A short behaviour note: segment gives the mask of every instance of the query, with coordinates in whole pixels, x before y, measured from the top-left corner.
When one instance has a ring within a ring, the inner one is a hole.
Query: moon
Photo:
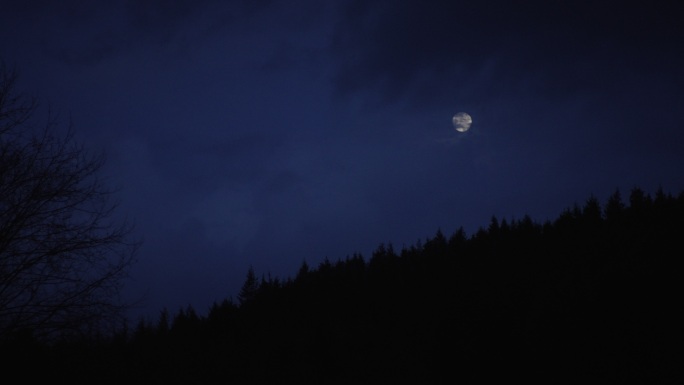
[[[452,119],[453,125],[456,131],[460,132],[464,132],[468,131],[472,123],[472,117],[467,113],[463,112],[459,112],[454,115]]]

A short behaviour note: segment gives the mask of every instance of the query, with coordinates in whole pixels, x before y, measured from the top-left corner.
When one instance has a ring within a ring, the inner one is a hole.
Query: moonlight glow
[[[472,123],[472,119],[470,115],[464,112],[459,112],[453,116],[452,120],[454,128],[459,132],[467,132],[470,127]]]

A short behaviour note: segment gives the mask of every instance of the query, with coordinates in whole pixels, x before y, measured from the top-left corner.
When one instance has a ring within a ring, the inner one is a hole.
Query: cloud
[[[623,3],[599,2],[553,2],[535,1],[521,3],[502,1],[468,2],[425,2],[408,0],[403,2],[385,1],[368,5],[357,2],[347,7],[338,24],[334,48],[338,63],[335,82],[338,95],[353,95],[360,91],[371,91],[381,95],[385,101],[394,102],[406,96],[413,105],[428,106],[441,101],[456,87],[468,86],[473,78],[489,75],[486,79],[478,79],[478,94],[534,92],[551,97],[562,97],[579,92],[590,92],[611,87],[632,75],[631,69],[658,68],[682,62],[675,42],[680,41],[684,34],[676,15],[681,15],[681,5],[662,5],[646,7],[629,6]],[[433,93],[416,92],[422,89],[430,89]],[[653,63],[655,56],[665,60]]]
[[[271,1],[249,1],[243,0],[227,2],[216,0],[181,0],[172,2],[155,0],[134,1],[86,2],[75,0],[66,0],[58,3],[47,1],[31,1],[2,8],[7,17],[36,27],[30,33],[40,42],[49,55],[69,64],[94,65],[118,55],[139,51],[160,50],[173,53],[185,53],[199,45],[208,37],[234,24],[239,24],[271,5]]]
[[[207,194],[196,203],[192,213],[194,218],[201,224],[206,236],[212,245],[222,246],[227,244],[233,246],[238,252],[242,252],[246,244],[253,242],[261,219],[255,207],[254,194],[248,186],[223,186],[220,188]]]

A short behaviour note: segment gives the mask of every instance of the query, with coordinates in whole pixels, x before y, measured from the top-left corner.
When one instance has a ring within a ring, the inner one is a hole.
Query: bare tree
[[[59,122],[49,116],[46,123],[33,127],[37,105],[34,99],[15,92],[16,74],[0,63],[0,339],[9,337],[19,332],[29,332],[36,337],[47,337],[65,333],[89,331],[123,314],[125,306],[120,297],[120,290],[134,259],[137,242],[129,242],[131,228],[124,222],[115,221],[113,217],[115,206],[111,201],[111,193],[97,176],[104,162],[102,156],[92,156],[80,145],[76,143],[70,129],[61,131]]]

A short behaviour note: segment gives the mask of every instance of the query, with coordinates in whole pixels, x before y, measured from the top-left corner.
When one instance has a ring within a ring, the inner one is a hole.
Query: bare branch
[[[63,136],[57,135],[58,122],[50,117],[41,130],[33,130],[29,124],[36,110],[35,101],[13,93],[17,73],[8,71],[0,64],[0,339],[18,331],[30,330],[33,334],[46,336],[92,328],[105,321],[113,321],[126,306],[120,302],[119,291],[129,268],[133,264],[137,243],[128,241],[132,228],[124,223],[115,223],[112,218],[116,205],[110,202],[112,193],[97,179],[104,162],[103,157],[89,155],[82,146],[76,144],[71,129]]]

